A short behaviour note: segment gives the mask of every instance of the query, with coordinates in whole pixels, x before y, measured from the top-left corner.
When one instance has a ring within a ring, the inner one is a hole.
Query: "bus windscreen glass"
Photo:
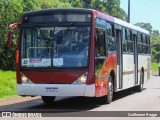
[[[22,31],[21,44],[21,67],[29,68],[30,67],[39,67],[52,68],[81,67],[86,67],[88,64],[88,57],[89,45],[90,31],[90,27],[84,26],[69,26],[49,27],[45,27],[41,26],[43,27],[23,27]]]

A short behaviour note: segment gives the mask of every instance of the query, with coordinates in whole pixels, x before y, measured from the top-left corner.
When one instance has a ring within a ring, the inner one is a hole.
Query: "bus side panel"
[[[134,75],[134,63],[133,65],[134,61],[134,56],[130,54],[123,54],[123,89],[126,89],[134,86],[135,85],[135,81],[134,78],[135,80]]]
[[[98,75],[96,79],[95,86],[96,87],[95,90],[95,95],[96,97],[100,97],[108,94],[108,79],[110,76],[111,70],[112,70],[116,71],[117,67],[117,57],[115,53],[110,53],[112,54],[109,54],[107,58],[103,64],[102,68],[100,70]],[[117,82],[116,84],[116,81],[113,81],[113,82],[116,87]]]
[[[140,72],[143,68],[144,70],[144,82],[149,79],[150,79],[150,71],[151,67],[150,60],[151,60],[150,56],[146,55],[139,55],[138,58],[138,62],[139,60],[138,64],[139,68],[138,66],[138,72],[139,70],[138,74],[138,78],[140,78]],[[140,79],[138,83],[140,84]]]

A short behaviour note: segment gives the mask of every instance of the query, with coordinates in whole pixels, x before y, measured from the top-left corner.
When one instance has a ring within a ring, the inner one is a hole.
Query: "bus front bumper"
[[[17,94],[21,96],[81,96],[94,97],[95,95],[95,86],[94,84],[90,85],[82,84],[17,84]]]

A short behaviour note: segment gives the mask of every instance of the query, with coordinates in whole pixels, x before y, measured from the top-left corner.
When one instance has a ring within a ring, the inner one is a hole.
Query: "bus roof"
[[[34,14],[38,15],[36,14],[41,14],[45,13],[46,15],[46,11],[48,15],[49,14],[54,12],[58,13],[56,12],[61,12],[65,13],[69,12],[73,13],[71,12],[76,13],[80,12],[83,13],[92,13],[93,11],[93,9],[78,8],[52,8],[48,9],[35,10],[24,12],[23,16],[24,15],[36,15]]]
[[[49,14],[54,12],[58,13],[56,12],[62,12],[64,13],[69,12],[73,13],[71,12],[77,13],[81,12],[82,13],[94,13],[95,16],[101,18],[102,18],[110,22],[118,24],[124,27],[132,29],[146,34],[150,34],[149,31],[146,30],[136,26],[132,24],[126,22],[114,17],[101,12],[93,9],[77,8],[50,8],[52,9],[47,9],[37,10],[29,11],[24,13],[23,16],[29,15],[33,15],[46,14],[46,11],[48,15]]]
[[[132,24],[121,20],[112,16],[105,14],[96,10],[93,10],[97,18],[98,17],[102,18],[110,22],[118,24],[124,27],[132,29],[146,34],[150,34],[150,32],[146,30]]]

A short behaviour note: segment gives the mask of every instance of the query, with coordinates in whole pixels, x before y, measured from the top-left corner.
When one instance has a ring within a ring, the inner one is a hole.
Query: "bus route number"
[[[23,59],[22,61],[22,65],[29,65],[29,59]]]

